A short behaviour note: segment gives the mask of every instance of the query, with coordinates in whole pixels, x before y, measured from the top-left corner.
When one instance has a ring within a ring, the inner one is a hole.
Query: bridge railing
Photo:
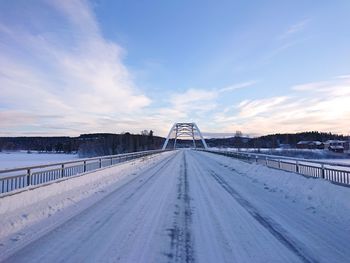
[[[152,150],[150,151],[144,151],[131,153],[97,157],[93,158],[80,159],[71,161],[24,167],[10,169],[0,170],[0,195],[24,188],[44,184],[53,181],[70,177],[76,175],[98,170],[103,168],[115,165],[119,163],[138,158],[162,152],[165,150]]]
[[[335,163],[319,161],[315,161],[297,158],[286,157],[278,156],[270,156],[265,154],[261,154],[242,152],[227,151],[204,149],[199,150],[213,153],[231,157],[235,158],[252,163],[262,164],[268,167],[295,173],[300,174],[306,176],[325,179],[335,183],[343,185],[350,186],[350,166],[342,163]]]

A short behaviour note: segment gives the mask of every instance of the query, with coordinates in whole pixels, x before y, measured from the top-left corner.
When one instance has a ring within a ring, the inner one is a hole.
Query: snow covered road
[[[43,220],[0,239],[0,259],[6,262],[348,262],[350,254],[350,208],[347,200],[350,196],[350,188],[335,186],[330,183],[257,165],[253,165],[222,156],[189,150],[182,150],[164,154],[137,170],[125,167],[123,179],[104,187],[100,198],[92,197],[81,200],[74,206],[55,213],[48,220]],[[7,225],[4,219],[0,219],[0,227]],[[69,216],[63,217],[59,214],[68,213],[64,210],[70,210]],[[42,225],[45,231],[34,232]],[[21,237],[26,235],[31,237],[21,241]]]

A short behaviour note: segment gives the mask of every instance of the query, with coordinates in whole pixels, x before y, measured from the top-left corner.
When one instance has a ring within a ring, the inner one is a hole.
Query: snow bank
[[[270,168],[257,164],[250,164],[236,159],[209,153],[204,153],[215,159],[224,165],[233,169],[239,173],[250,178],[254,184],[260,184],[261,187],[271,192],[278,192],[292,200],[292,202],[303,203],[314,210],[320,210],[332,215],[335,219],[343,222],[347,221],[350,226],[350,204],[349,200],[350,196],[350,187],[341,186],[322,179],[310,177],[305,177],[298,174]]]

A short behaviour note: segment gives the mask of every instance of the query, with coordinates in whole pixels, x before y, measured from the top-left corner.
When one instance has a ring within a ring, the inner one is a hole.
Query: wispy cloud
[[[328,82],[322,81],[324,82],[318,82],[306,83],[293,86],[291,89],[295,91],[320,91],[320,89],[328,88],[331,84],[332,83]]]
[[[14,131],[17,123],[17,129],[23,131],[23,125],[18,123],[18,118],[12,118],[13,123],[10,125],[11,120],[14,110],[26,116],[34,116],[26,131],[31,132],[34,126],[41,133],[44,129],[49,133],[60,127],[66,127],[65,134],[100,130],[109,131],[115,130],[119,123],[119,118],[124,115],[137,115],[142,109],[150,104],[151,100],[134,85],[132,77],[123,62],[123,49],[115,43],[105,39],[99,30],[99,26],[89,5],[84,1],[75,0],[73,1],[49,1],[50,11],[61,19],[55,22],[56,29],[50,25],[46,28],[42,28],[46,22],[44,17],[37,17],[35,22],[27,27],[19,28],[1,24],[0,37],[7,43],[0,55],[0,84],[2,88],[0,95],[1,106],[8,109],[2,111],[2,117],[7,119],[6,126],[1,120],[0,127],[3,133],[9,125]],[[54,115],[60,116],[54,119],[47,119],[44,115]],[[110,117],[110,122],[101,124],[101,119]],[[33,29],[39,20],[40,28]],[[60,28],[60,24],[65,25]]]
[[[308,19],[304,19],[294,24],[293,24],[287,28],[285,32],[282,33],[279,37],[279,39],[285,39],[290,37],[304,30],[310,21],[310,19],[306,18]]]
[[[218,113],[215,118],[215,122],[220,123],[224,126],[228,123],[231,123],[222,130],[227,131],[241,130],[245,133],[254,134],[264,134],[282,132],[293,132],[313,130],[329,131],[339,133],[349,134],[350,131],[345,124],[350,118],[350,108],[346,106],[350,101],[350,81],[345,79],[332,80],[298,85],[291,88],[292,92],[281,97],[275,97],[263,99],[249,100],[245,100],[238,104],[235,108],[228,112],[224,113]]]
[[[219,92],[225,92],[232,91],[244,88],[249,87],[256,84],[258,82],[256,81],[249,81],[241,83],[230,85],[232,86],[229,86],[219,89]]]
[[[350,79],[350,74],[348,75],[340,75],[335,78],[339,79]]]
[[[172,122],[181,121],[189,121],[193,120],[206,122],[210,122],[209,120],[211,115],[215,114],[216,111],[220,111],[223,109],[218,108],[220,97],[226,93],[253,86],[258,82],[256,81],[245,81],[247,82],[237,83],[223,88],[211,89],[195,89],[191,88],[181,93],[176,93],[170,94],[168,101],[168,107],[157,110],[159,114],[157,115],[159,119],[163,119],[168,121],[172,119]]]
[[[265,114],[268,112],[270,112],[277,107],[281,106],[287,101],[288,97],[275,97],[271,98],[258,100],[247,100],[243,101],[238,105],[239,111],[239,115],[241,118],[245,118],[254,117],[260,115]]]

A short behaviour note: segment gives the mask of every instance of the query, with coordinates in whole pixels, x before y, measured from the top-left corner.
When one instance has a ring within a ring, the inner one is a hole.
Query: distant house
[[[334,152],[343,153],[345,151],[349,150],[349,141],[339,140],[329,140],[325,142],[325,149],[327,149]]]
[[[296,146],[299,149],[324,149],[324,143],[323,143],[319,141],[299,141]]]

